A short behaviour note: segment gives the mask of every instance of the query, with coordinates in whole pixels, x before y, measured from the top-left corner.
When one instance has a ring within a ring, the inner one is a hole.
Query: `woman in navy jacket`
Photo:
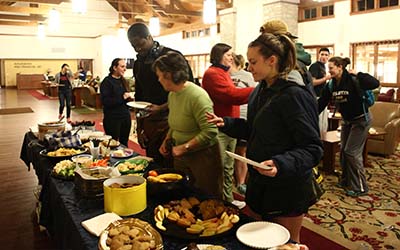
[[[117,140],[124,145],[128,146],[129,135],[131,128],[131,117],[130,112],[126,103],[132,99],[128,89],[127,83],[124,78],[124,74],[126,70],[126,65],[124,60],[120,58],[117,58],[113,60],[109,70],[109,75],[105,77],[100,86],[101,99],[103,106],[103,114],[104,112],[103,123],[104,129],[107,135],[111,135],[113,139]]]
[[[296,53],[294,45],[286,35],[275,35],[266,33],[261,35],[249,45],[247,55],[249,62],[249,69],[255,80],[260,82],[249,98],[247,121],[240,118],[218,117],[213,114],[207,114],[209,121],[214,123],[230,136],[247,140],[247,157],[263,164],[271,166],[270,171],[249,165],[249,175],[246,199],[248,205],[265,219],[271,220],[284,226],[289,230],[292,240],[300,242],[300,231],[304,214],[312,204],[316,203],[316,197],[312,190],[312,168],[320,161],[322,154],[322,145],[319,134],[317,104],[312,94],[305,87],[300,87],[297,83],[286,80],[289,72],[294,69],[296,62]],[[297,81],[302,81],[300,77]]]
[[[342,114],[341,135],[341,149],[340,160],[343,171],[338,186],[345,189],[347,195],[355,197],[368,194],[368,187],[365,176],[365,170],[363,164],[363,150],[368,134],[369,129],[371,126],[371,115],[368,109],[368,105],[363,98],[363,91],[373,89],[379,87],[379,81],[372,76],[366,73],[351,74],[346,70],[346,66],[351,63],[349,58],[333,57],[328,60],[329,73],[332,75],[332,81],[325,85],[318,103],[320,112],[327,106],[330,100],[334,102],[337,109]]]

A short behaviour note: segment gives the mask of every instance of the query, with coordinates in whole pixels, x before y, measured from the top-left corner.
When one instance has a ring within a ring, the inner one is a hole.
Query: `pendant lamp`
[[[160,33],[160,21],[158,17],[151,17],[149,21],[149,30],[152,36],[158,36]]]
[[[206,24],[215,24],[216,22],[217,9],[216,6],[216,0],[204,0],[203,3],[203,22]]]

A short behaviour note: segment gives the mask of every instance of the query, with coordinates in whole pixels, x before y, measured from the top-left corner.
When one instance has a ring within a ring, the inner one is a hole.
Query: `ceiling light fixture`
[[[48,22],[49,30],[53,32],[58,31],[60,26],[60,12],[53,8],[49,12],[49,17]]]
[[[160,33],[160,21],[158,17],[151,17],[149,21],[149,30],[151,34],[151,35],[156,36],[158,36]]]
[[[216,0],[204,0],[203,3],[203,22],[206,24],[215,24],[216,22],[217,9],[216,6]]]
[[[37,37],[40,39],[44,39],[46,35],[45,34],[45,25],[43,23],[39,23],[37,27]]]
[[[87,0],[72,0],[72,8],[73,12],[81,14],[85,14],[87,11]]]

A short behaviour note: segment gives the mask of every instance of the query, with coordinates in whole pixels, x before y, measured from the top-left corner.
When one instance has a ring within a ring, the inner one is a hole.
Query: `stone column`
[[[259,29],[262,25],[265,22],[272,19],[279,19],[287,23],[290,32],[297,35],[298,15],[298,8],[299,0],[233,0],[233,8],[226,9],[219,12],[220,34],[220,41],[232,46],[234,52],[245,56],[247,51],[247,47],[250,42],[257,38],[259,34]]]
[[[270,20],[274,19],[278,19],[284,21],[288,26],[289,30],[292,34],[297,35],[298,33],[298,4],[301,2],[298,0],[264,0],[262,8],[263,10],[263,23]]]

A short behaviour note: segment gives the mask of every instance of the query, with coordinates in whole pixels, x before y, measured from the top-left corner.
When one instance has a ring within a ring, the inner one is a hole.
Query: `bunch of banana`
[[[154,213],[154,219],[156,223],[156,227],[160,229],[161,230],[166,231],[166,229],[163,225],[164,218],[166,218],[168,217],[170,213],[168,208],[164,208],[163,206],[159,205],[155,208]]]
[[[180,180],[183,178],[182,175],[174,173],[166,173],[164,174],[160,174],[156,176],[148,176],[147,179],[148,181],[156,183],[160,183],[175,182]]]
[[[234,214],[233,214],[228,215],[225,211],[218,219],[217,217],[203,221],[199,219],[198,218],[195,224],[191,224],[187,229],[186,227],[186,231],[191,234],[200,234],[200,237],[204,237],[211,236],[216,234],[220,234],[229,230],[233,227],[233,224],[237,223],[240,219],[238,215]]]

